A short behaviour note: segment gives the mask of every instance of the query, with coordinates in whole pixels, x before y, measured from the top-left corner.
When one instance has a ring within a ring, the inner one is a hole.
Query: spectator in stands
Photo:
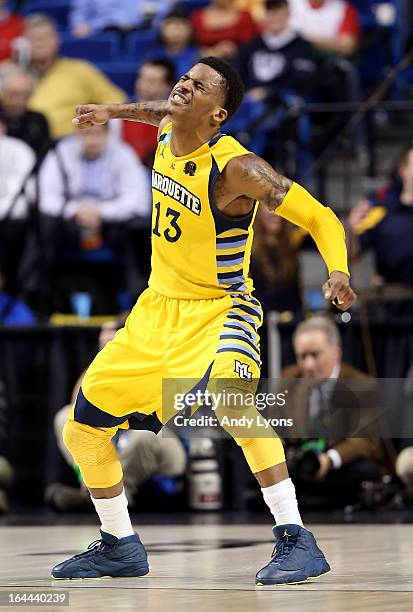
[[[256,26],[249,12],[238,10],[234,4],[234,0],[211,0],[210,5],[194,12],[191,17],[196,41],[202,49],[202,54],[207,55],[211,55],[226,59],[231,59],[236,56],[239,46],[244,43],[248,42],[256,36],[257,32]]]
[[[119,430],[119,434],[116,439],[116,444],[123,471],[126,495],[131,506],[137,489],[142,483],[153,476],[164,476],[173,485],[170,481],[183,476],[186,468],[186,456],[182,443],[170,429],[166,435],[156,435],[150,431],[138,430]],[[46,492],[46,501],[60,511],[68,511],[92,506],[90,495],[86,487],[82,482],[80,488],[71,487],[58,483],[53,483]],[[72,393],[71,403],[63,407],[56,413],[54,421],[56,440],[60,451],[70,466],[74,467],[72,457],[63,444],[62,435],[63,428],[79,389],[83,373],[76,384]],[[116,321],[109,321],[103,325],[99,338],[99,347],[100,351],[115,336],[117,325]]]
[[[13,40],[23,34],[23,19],[19,14],[14,14],[8,9],[6,0],[0,0],[0,62],[10,59],[13,54]]]
[[[30,100],[29,106],[32,110],[44,113],[49,123],[52,137],[57,139],[74,132],[76,128],[71,122],[75,106],[88,103],[119,103],[125,101],[125,94],[108,80],[102,73],[89,63],[82,60],[59,57],[59,36],[54,23],[48,16],[40,14],[32,14],[25,19],[25,35],[30,45],[31,53],[29,69],[37,77],[38,81],[34,92]]]
[[[350,232],[352,256],[356,257],[360,251],[372,250],[375,257],[379,285],[389,285],[398,284],[408,292],[404,300],[385,303],[385,308],[388,315],[399,316],[412,316],[413,312],[413,201],[413,145],[409,145],[403,152],[398,161],[396,170],[393,175],[390,183],[368,198],[362,199],[352,210],[348,218],[348,224]]]
[[[0,96],[1,108],[3,112],[7,127],[7,132],[9,136],[22,140],[28,144],[34,151],[39,162],[42,159],[50,146],[50,140],[49,127],[45,116],[41,113],[28,110],[28,103],[34,87],[33,75],[23,70],[16,68],[7,73],[1,83]]]
[[[361,32],[356,9],[346,0],[289,0],[291,11],[291,25],[298,33],[322,53],[332,53],[344,56],[352,56],[357,50],[359,45]]]
[[[192,24],[188,16],[188,12],[183,4],[178,5],[164,17],[160,24],[160,44],[154,51],[153,56],[167,58],[174,64],[176,75],[182,76],[190,67],[194,65],[199,58],[199,49],[194,43]]]
[[[125,222],[139,216],[144,217],[150,213],[150,194],[149,179],[145,170],[130,147],[110,134],[108,125],[94,127],[63,139],[46,157],[40,170],[39,181],[39,209],[42,215],[42,225],[46,236],[45,243],[51,245],[51,250],[47,257],[49,264],[60,254],[55,273],[60,282],[56,292],[66,298],[65,309],[71,293],[88,290],[93,296],[95,313],[106,314],[120,311],[119,295],[122,290],[122,233]]]
[[[359,101],[361,96],[361,88],[358,72],[351,60],[358,49],[361,35],[356,9],[346,0],[289,0],[291,15],[291,26],[305,39],[313,46],[317,59],[317,79],[314,96],[318,102],[333,103],[346,101],[355,102]],[[335,112],[312,115],[312,124],[317,125],[312,132],[318,135],[313,138],[312,147],[314,152],[322,151],[332,140],[348,119],[347,115]],[[356,150],[361,152],[365,147],[363,129],[363,124],[354,133],[354,142]]]
[[[254,228],[255,239],[253,245],[251,261],[251,274],[254,282],[255,294],[261,303],[264,313],[273,310],[280,312],[291,312],[293,317],[301,318],[302,308],[299,274],[298,249],[303,235],[300,230],[262,207],[258,207]]]
[[[169,59],[154,59],[146,60],[139,69],[135,85],[135,90],[136,100],[141,102],[167,99],[174,84],[176,76],[174,66]],[[136,122],[124,121],[122,127],[123,138],[136,152],[143,163],[151,168],[157,144],[157,134],[158,128],[152,125]]]
[[[302,430],[307,432],[308,438],[293,441],[287,440],[287,456],[298,494],[305,501],[311,499],[314,505],[343,507],[357,502],[361,483],[365,481],[380,481],[382,472],[393,472],[392,467],[379,438],[357,436],[357,427],[362,421],[362,410],[374,409],[377,404],[374,385],[364,373],[343,362],[339,331],[333,321],[324,316],[316,316],[299,324],[293,336],[293,343],[297,364],[284,369],[280,375],[288,391],[288,414]],[[314,449],[317,456],[314,470],[303,463],[303,449]],[[327,426],[327,435],[321,435],[322,423],[335,418],[339,420],[338,426]],[[357,387],[357,401],[352,392],[352,380]],[[345,429],[349,433],[343,436]],[[362,387],[360,381],[365,381]]]
[[[302,96],[310,93],[313,85],[316,69],[311,46],[294,32],[289,26],[290,14],[287,0],[266,0],[265,23],[262,33],[250,42],[242,46],[237,60],[238,68],[249,96],[255,100],[266,100],[273,106],[283,93],[287,93]]]
[[[7,126],[5,118],[0,111],[0,260],[3,264],[3,270],[7,281],[5,288],[8,292],[15,293],[17,289],[16,283],[17,275],[28,230],[28,219],[30,211],[30,204],[34,196],[30,192],[30,178],[36,162],[35,154],[27,144],[16,138],[6,135]]]
[[[156,14],[161,14],[168,10],[172,0],[156,0],[156,2],[151,2],[140,0],[124,0],[120,2],[113,0],[72,0],[72,6],[70,14],[70,27],[74,36],[81,37],[86,37],[97,32],[106,31],[116,31],[123,35],[135,29],[146,26],[150,26],[151,20]]]
[[[0,266],[0,326],[30,326],[36,324],[36,317],[32,310],[22,301],[14,297],[4,290],[5,284],[5,277]]]
[[[294,32],[289,26],[289,12],[287,0],[266,0],[265,5],[265,22],[262,33],[249,43],[242,46],[236,60],[237,66],[247,90],[240,113],[230,123],[228,129],[233,132],[242,140],[248,135],[247,146],[255,153],[269,159],[279,167],[289,168],[289,174],[299,172],[299,165],[305,162],[307,156],[309,134],[307,117],[287,112],[291,107],[300,103],[302,97],[309,95],[314,88],[317,71],[311,46]]]

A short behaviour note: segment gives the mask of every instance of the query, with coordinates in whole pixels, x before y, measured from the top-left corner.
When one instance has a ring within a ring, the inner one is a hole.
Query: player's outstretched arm
[[[284,218],[308,230],[325,262],[329,273],[329,280],[322,286],[325,298],[331,300],[342,310],[346,310],[354,303],[356,296],[350,286],[344,228],[331,209],[322,205],[304,188],[276,172],[267,162],[255,155],[246,155],[232,159],[228,164],[224,173],[225,187],[234,197],[245,196],[257,200]]]
[[[102,125],[106,123],[111,119],[123,119],[151,124],[155,126],[159,126],[161,122],[167,115],[168,102],[164,100],[159,101],[143,102],[124,104],[94,105],[96,104],[81,105],[76,107],[76,115],[72,120],[74,124],[81,129],[91,128],[94,125]]]

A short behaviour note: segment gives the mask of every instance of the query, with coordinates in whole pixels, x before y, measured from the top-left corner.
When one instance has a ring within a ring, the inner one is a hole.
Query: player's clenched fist
[[[71,121],[81,129],[89,128],[95,125],[104,125],[110,118],[110,113],[107,105],[97,105],[91,104],[87,105],[76,106],[76,116]]]
[[[322,287],[324,298],[331,301],[339,309],[343,311],[348,310],[355,301],[357,297],[355,293],[350,286],[349,277],[342,272],[337,271],[333,271],[330,275],[329,279]]]

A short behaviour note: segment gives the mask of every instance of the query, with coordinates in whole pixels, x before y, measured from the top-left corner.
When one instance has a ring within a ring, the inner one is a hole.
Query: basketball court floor
[[[332,572],[318,579],[301,585],[278,587],[255,587],[254,572],[267,562],[273,546],[270,527],[262,524],[229,525],[209,523],[207,516],[200,525],[145,525],[138,530],[149,552],[151,571],[147,577],[132,579],[93,579],[85,581],[62,581],[51,579],[50,569],[56,563],[84,549],[98,537],[97,528],[89,525],[18,526],[0,525],[0,609],[9,609],[5,598],[7,593],[29,591],[46,593],[68,591],[69,607],[23,605],[25,609],[42,610],[110,611],[203,612],[240,611],[337,612],[412,612],[413,605],[413,525],[317,525],[311,526],[332,567]]]

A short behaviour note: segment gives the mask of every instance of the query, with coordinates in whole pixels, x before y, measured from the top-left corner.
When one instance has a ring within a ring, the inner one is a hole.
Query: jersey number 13
[[[167,241],[172,243],[177,241],[181,237],[182,231],[177,222],[181,213],[169,207],[167,208],[165,216],[169,221],[169,227],[163,231],[162,235],[159,230],[161,211],[161,205],[158,201],[154,206],[156,210],[156,214],[155,223],[152,232],[155,235],[159,237],[164,236]]]

